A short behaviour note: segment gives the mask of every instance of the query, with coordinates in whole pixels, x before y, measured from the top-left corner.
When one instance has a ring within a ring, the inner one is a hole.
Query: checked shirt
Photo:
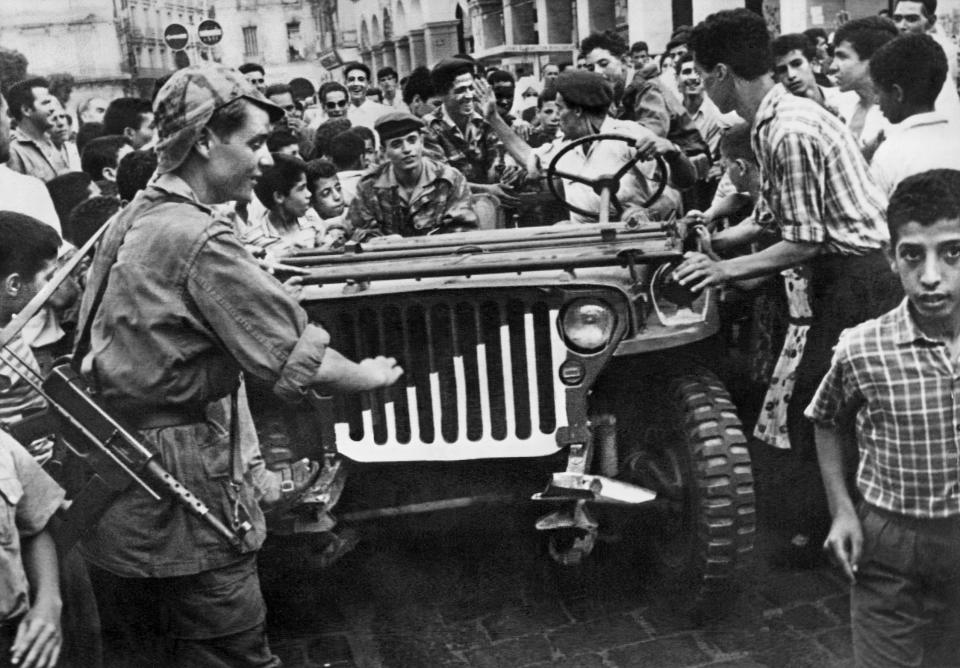
[[[755,210],[758,224],[768,212],[773,214],[785,241],[825,244],[827,252],[848,255],[862,255],[882,247],[889,239],[885,218],[886,198],[869,174],[867,165],[849,131],[840,120],[811,100],[792,95],[778,83],[764,97],[757,112],[751,141],[761,170],[761,197]]]
[[[838,345],[829,371],[804,414],[819,424],[834,425],[844,411],[855,409],[860,462],[857,477],[858,486],[866,501],[882,509],[917,518],[942,518],[960,515],[960,362],[951,361],[947,345],[924,335],[915,324],[906,299],[898,307],[883,315],[845,331]]]

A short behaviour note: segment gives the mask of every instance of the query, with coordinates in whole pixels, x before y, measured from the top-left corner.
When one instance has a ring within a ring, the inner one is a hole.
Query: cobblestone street
[[[621,543],[599,543],[592,564],[580,572],[558,572],[543,552],[532,526],[534,515],[529,512],[492,510],[485,521],[474,516],[451,523],[451,530],[414,539],[384,523],[377,535],[325,573],[311,569],[304,560],[306,548],[275,542],[261,557],[263,584],[270,608],[269,624],[273,648],[289,667],[337,666],[417,668],[464,667],[635,667],[752,666],[829,668],[852,665],[849,635],[847,588],[836,573],[825,566],[808,571],[773,566],[769,555],[772,532],[761,530],[755,559],[743,575],[739,597],[717,619],[698,627],[671,609],[671,598],[655,588],[657,578]],[[491,530],[491,517],[502,525]]]

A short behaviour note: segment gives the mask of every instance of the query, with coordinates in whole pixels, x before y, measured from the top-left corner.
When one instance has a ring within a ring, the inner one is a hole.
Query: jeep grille
[[[356,395],[340,395],[335,401],[337,449],[343,454],[358,461],[462,460],[467,459],[544,456],[558,450],[554,434],[567,420],[565,391],[556,382],[558,369],[568,353],[555,325],[559,309],[542,291],[513,292],[509,299],[497,301],[490,292],[457,292],[364,297],[322,303],[323,323],[330,331],[333,345],[354,360],[379,354],[396,357],[406,372],[395,387]]]

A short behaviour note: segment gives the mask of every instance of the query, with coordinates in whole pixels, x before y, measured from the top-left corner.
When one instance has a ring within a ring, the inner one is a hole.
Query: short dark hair
[[[644,41],[637,41],[632,44],[630,48],[630,54],[635,53],[641,51],[645,51],[649,53],[649,49],[648,44]]]
[[[343,117],[330,119],[320,124],[315,131],[314,136],[313,156],[318,158],[330,155],[332,141],[335,136],[349,129],[352,125],[349,119]]]
[[[580,47],[580,53],[585,55],[598,48],[608,50],[614,57],[622,57],[628,50],[628,45],[617,33],[609,30],[602,32],[596,32],[592,33],[582,40]]]
[[[70,212],[63,226],[65,239],[74,245],[79,247],[86,243],[94,233],[121,208],[121,201],[115,197],[102,195],[89,198],[76,205]]]
[[[807,60],[812,62],[816,57],[816,49],[815,45],[808,36],[802,33],[790,33],[788,34],[780,35],[771,42],[771,49],[774,59],[785,56],[792,51],[799,50]]]
[[[272,155],[274,164],[263,168],[263,172],[254,189],[256,196],[267,209],[272,209],[275,204],[273,198],[274,193],[278,193],[284,196],[288,195],[300,178],[306,174],[306,165],[303,160],[289,155],[275,153]]]
[[[364,63],[359,61],[347,62],[343,67],[343,75],[345,80],[350,72],[358,69],[363,71],[369,81],[371,77],[371,72],[369,67]]]
[[[82,172],[67,172],[52,179],[45,184],[55,208],[58,218],[61,222],[65,221],[71,209],[77,204],[90,196],[89,186],[94,181],[89,174]]]
[[[297,100],[311,97],[317,92],[313,84],[307,79],[303,77],[297,77],[292,79],[288,84],[293,95]]]
[[[318,94],[318,99],[322,105],[325,101],[326,96],[329,92],[336,91],[342,92],[349,97],[349,93],[346,88],[342,83],[334,81],[327,81],[321,85]]]
[[[555,102],[558,92],[555,86],[548,85],[539,93],[537,100],[537,109],[541,109],[545,103],[551,102]]]
[[[125,128],[139,129],[142,124],[144,115],[152,113],[152,107],[149,101],[141,98],[127,97],[113,99],[109,104],[104,115],[103,122],[105,135],[122,135]]]
[[[267,136],[266,143],[268,150],[272,153],[279,151],[282,148],[295,144],[299,145],[299,137],[295,132],[286,127],[277,127]]]
[[[383,98],[383,94],[381,89],[378,87],[372,86],[367,88],[366,92],[366,96],[376,96],[379,102],[382,102]]]
[[[829,37],[825,29],[820,27],[813,27],[805,30],[801,33],[808,38],[816,45],[818,38],[821,38],[829,42]]]
[[[28,215],[11,211],[0,211],[0,278],[5,278],[15,273],[32,280],[43,267],[44,263],[57,257],[61,241],[56,231],[48,225]]]
[[[875,15],[849,21],[838,28],[834,36],[834,46],[839,45],[842,41],[847,41],[862,61],[869,60],[872,56],[882,45],[899,36],[899,32],[896,26],[891,20]]]
[[[348,131],[351,133],[356,135],[364,141],[370,141],[376,143],[376,135],[372,129],[366,126],[360,125],[351,127]]]
[[[736,160],[740,159],[748,161],[753,164],[757,164],[757,160],[751,142],[751,125],[746,122],[739,122],[726,129],[721,135],[720,144],[721,151],[730,159]]]
[[[257,63],[244,63],[238,67],[238,71],[242,74],[246,74],[254,71],[258,71],[265,76],[265,70],[263,66]]]
[[[23,119],[22,106],[32,107],[35,101],[33,93],[33,88],[45,88],[49,90],[49,84],[48,80],[42,77],[31,77],[14,83],[9,89],[6,94],[7,103],[9,108],[8,112],[12,119],[19,120]]]
[[[746,9],[735,9],[718,12],[710,15],[692,30],[688,44],[690,50],[694,52],[696,61],[708,70],[712,70],[721,62],[729,66],[736,75],[746,80],[754,80],[771,71],[772,61],[770,46],[770,37],[765,20],[762,16]]]
[[[275,83],[266,87],[264,94],[268,98],[273,95],[277,95],[289,93],[293,97],[293,91],[289,84],[283,83]]]
[[[314,159],[305,164],[306,169],[307,187],[313,197],[316,193],[316,180],[323,178],[325,179],[337,177],[337,167],[331,162],[324,159]]]
[[[398,73],[393,67],[387,66],[386,67],[380,68],[377,72],[377,79],[389,77],[398,78]]]
[[[506,83],[515,84],[516,81],[513,75],[509,71],[498,69],[496,69],[489,72],[487,76],[487,82],[492,86],[498,83]]]
[[[431,81],[436,94],[445,95],[450,91],[456,78],[465,74],[470,74],[476,76],[476,67],[474,62],[459,58],[455,58],[454,60],[462,61],[462,65],[455,67],[444,67],[440,68],[436,67],[431,71]]]
[[[341,171],[356,168],[365,150],[365,141],[352,128],[335,136],[330,144],[328,156],[337,169]]]
[[[930,226],[941,220],[960,218],[960,170],[950,169],[934,169],[907,177],[899,183],[890,199],[887,214],[887,220],[892,246],[896,245],[899,228],[914,221],[923,226]]]
[[[926,14],[927,18],[936,15],[938,4],[937,0],[919,0],[920,4],[922,5],[922,9]]]
[[[423,102],[437,94],[433,82],[430,69],[425,66],[420,66],[412,70],[403,89],[402,96],[404,103],[408,105],[412,102],[414,97],[419,95]]]
[[[901,87],[906,103],[928,107],[933,107],[946,79],[948,72],[948,62],[943,48],[928,33],[903,35],[888,42],[879,48],[869,60],[869,69],[874,85],[888,92],[897,84]]]
[[[118,164],[117,154],[122,146],[132,146],[130,140],[124,135],[115,134],[101,136],[90,141],[85,147],[81,155],[81,169],[96,181],[103,179],[103,169],[108,168],[116,168]]]
[[[131,201],[141,189],[145,189],[157,168],[158,158],[154,150],[135,150],[122,157],[118,166],[116,176],[116,182],[120,199],[126,202]]]
[[[86,145],[93,139],[104,135],[103,124],[99,122],[90,122],[82,125],[77,132],[75,141],[78,152],[82,153]]]

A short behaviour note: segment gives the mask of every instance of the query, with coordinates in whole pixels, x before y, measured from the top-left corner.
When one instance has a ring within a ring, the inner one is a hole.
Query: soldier
[[[386,159],[384,163],[361,179],[358,185],[356,197],[350,205],[348,219],[354,230],[354,237],[359,240],[374,236],[393,235],[407,236],[428,234],[437,230],[449,231],[476,226],[477,219],[470,206],[470,193],[465,177],[456,169],[423,155],[423,121],[408,112],[393,112],[381,118],[376,125]]]
[[[389,386],[402,373],[393,359],[379,357],[353,363],[328,346],[329,338],[243,248],[229,222],[216,218],[211,206],[228,201],[248,202],[263,165],[272,163],[264,144],[272,122],[284,115],[236,71],[221,67],[192,67],[178,70],[159,92],[154,105],[159,137],[157,178],[112,220],[95,257],[80,314],[76,355],[86,376],[96,381],[100,398],[158,454],[163,466],[200,497],[225,524],[236,526],[246,518],[253,528],[244,535],[238,552],[172,500],[155,501],[136,486],[119,495],[85,536],[80,549],[89,563],[103,622],[107,655],[137,666],[277,666],[280,662],[270,651],[265,632],[265,610],[256,568],[256,554],[266,534],[258,498],[265,475],[241,382],[242,371],[271,384],[279,396],[295,400],[314,385],[344,392]]]

